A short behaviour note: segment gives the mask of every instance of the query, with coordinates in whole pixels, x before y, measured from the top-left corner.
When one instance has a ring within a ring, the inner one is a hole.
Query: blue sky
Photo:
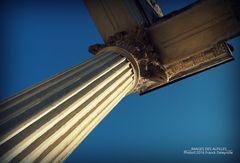
[[[235,60],[220,66],[185,79],[142,96],[135,94],[130,95],[122,100],[119,104],[95,129],[69,157],[65,162],[124,162],[128,161],[137,162],[188,162],[217,161],[228,162],[240,157],[239,134],[240,84],[240,37],[228,41],[235,47],[234,56]],[[93,57],[87,50],[89,45],[103,42],[82,1],[71,0],[67,1],[38,1],[15,1],[11,0],[1,6],[1,53],[0,57],[1,67],[0,72],[1,78],[0,91],[1,89],[0,99],[3,99],[48,78],[53,75]],[[198,146],[213,147],[223,146],[234,150],[234,155],[223,156],[203,155],[191,156],[183,155],[183,150]],[[165,14],[190,4],[193,0],[158,0]]]

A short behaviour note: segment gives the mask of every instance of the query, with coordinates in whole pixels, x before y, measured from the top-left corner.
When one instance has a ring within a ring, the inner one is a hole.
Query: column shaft
[[[92,59],[76,66],[71,69],[66,71],[19,94],[1,103],[0,108],[0,162],[31,162],[35,161],[40,162],[44,162],[63,161],[93,129],[112,109],[122,98],[132,91],[137,80],[134,73],[134,69],[132,63],[125,57],[115,52],[105,52]]]

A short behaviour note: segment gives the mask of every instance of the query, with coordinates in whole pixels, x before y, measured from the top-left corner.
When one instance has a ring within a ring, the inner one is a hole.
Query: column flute
[[[2,102],[0,106],[0,162],[55,162],[63,161],[93,129],[114,107],[126,95],[133,92],[139,77],[139,72],[137,63],[130,53],[120,48],[114,47],[108,47],[99,52],[97,56],[62,73],[50,79],[24,91]]]

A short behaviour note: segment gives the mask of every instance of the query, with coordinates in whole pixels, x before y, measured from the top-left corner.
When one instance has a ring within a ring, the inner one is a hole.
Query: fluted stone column
[[[139,73],[137,64],[130,54],[122,49],[114,47],[110,47],[102,50],[97,56],[50,79],[20,93],[13,97],[2,102],[0,106],[0,162],[55,162],[64,161],[69,155],[94,128],[113,108],[123,97],[132,92],[138,80]]]

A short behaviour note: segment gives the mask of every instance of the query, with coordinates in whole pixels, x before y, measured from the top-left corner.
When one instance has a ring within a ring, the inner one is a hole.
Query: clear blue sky
[[[204,72],[142,96],[134,94],[123,99],[120,103],[95,129],[71,155],[66,162],[142,162],[199,162],[206,161],[213,162],[219,160],[223,162],[228,162],[240,157],[240,135],[239,131],[240,105],[240,37],[229,41],[235,48],[234,54],[235,60],[210,70]],[[1,37],[0,74],[1,78],[0,85],[0,99],[3,99],[48,78],[57,73],[92,57],[87,51],[89,45],[103,42],[97,30],[81,0],[77,1],[73,0],[59,1],[48,0],[16,1],[10,0],[1,5]],[[198,146],[211,147],[226,147],[232,149],[235,154],[229,156],[197,155],[193,156],[183,155],[183,150]],[[189,4],[194,0],[158,0],[165,14]]]

